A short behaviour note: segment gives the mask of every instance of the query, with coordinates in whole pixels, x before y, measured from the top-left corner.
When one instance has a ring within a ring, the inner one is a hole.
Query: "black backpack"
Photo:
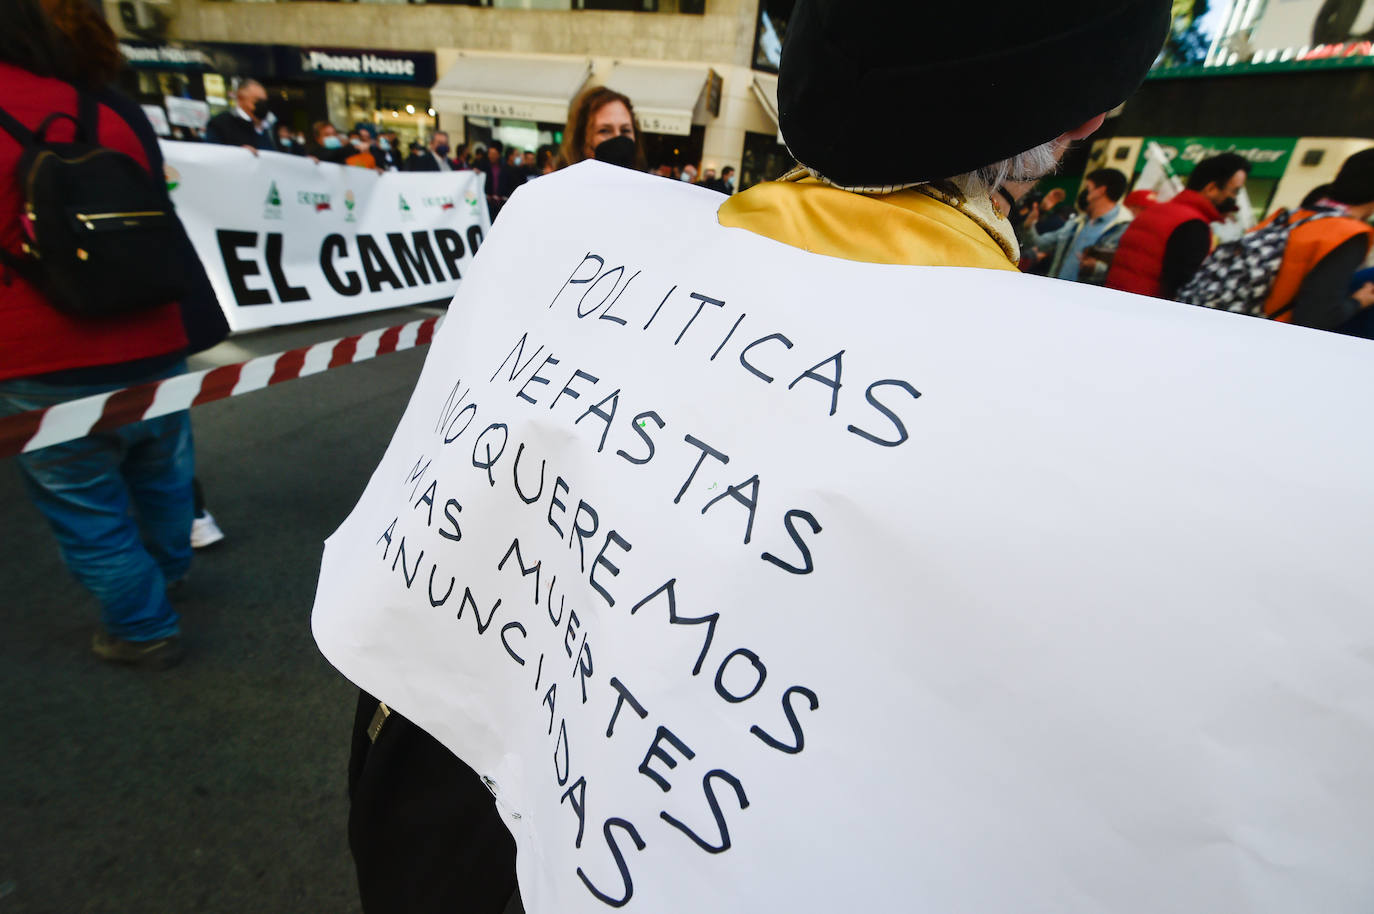
[[[152,175],[129,155],[99,145],[97,129],[98,105],[93,97],[80,92],[78,116],[60,112],[49,115],[34,132],[0,108],[0,127],[21,144],[22,152],[16,173],[24,208],[20,215],[23,257],[0,248],[0,273],[9,268],[36,285],[55,309],[78,318],[97,318],[127,314],[177,301],[187,293],[190,279],[184,257],[185,231],[175,214],[161,175]],[[50,126],[59,119],[73,120],[78,130],[72,142],[58,143],[45,139]]]
[[[1312,221],[1339,215],[1334,212],[1318,212],[1298,220],[1286,210],[1281,210],[1270,224],[1247,233],[1237,240],[1220,245],[1203,262],[1194,276],[1178,290],[1177,301],[1257,317],[1277,318],[1291,310],[1294,303],[1290,302],[1267,315],[1263,311],[1281,266],[1289,238],[1293,230]]]

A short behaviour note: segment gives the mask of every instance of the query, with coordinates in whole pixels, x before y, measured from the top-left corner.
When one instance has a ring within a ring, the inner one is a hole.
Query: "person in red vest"
[[[1234,153],[1225,153],[1199,162],[1188,179],[1186,189],[1168,201],[1148,208],[1135,219],[1122,236],[1105,284],[1109,288],[1160,298],[1173,299],[1179,288],[1191,278],[1212,249],[1211,223],[1223,220],[1218,206],[1235,199],[1243,187],[1251,167],[1249,161]]]
[[[1374,289],[1368,283],[1351,290],[1351,279],[1367,257],[1374,239],[1374,229],[1366,222],[1374,213],[1374,148],[1353,155],[1346,160],[1333,184],[1320,189],[1319,198],[1290,215],[1295,223],[1316,213],[1332,214],[1295,227],[1288,238],[1281,263],[1263,312],[1274,319],[1316,329],[1337,330],[1374,304]],[[1274,222],[1279,213],[1262,224]]]
[[[101,19],[79,52],[55,26],[37,0],[5,0],[0,5],[0,141],[0,324],[0,417],[183,374],[188,340],[178,301],[171,301],[124,315],[83,318],[59,310],[22,269],[24,193],[21,178],[22,137],[50,121],[45,137],[60,144],[76,140],[78,127],[70,118],[51,119],[54,114],[79,115],[85,101],[95,102],[93,144],[122,153],[155,175],[143,139],[153,132],[141,110],[129,100],[118,101],[107,84],[121,64],[114,34]],[[31,451],[14,458],[32,501],[49,523],[68,569],[100,603],[102,624],[92,636],[91,649],[101,660],[148,669],[165,669],[181,659],[180,619],[167,594],[187,574],[191,561],[194,452],[188,411],[181,410]]]

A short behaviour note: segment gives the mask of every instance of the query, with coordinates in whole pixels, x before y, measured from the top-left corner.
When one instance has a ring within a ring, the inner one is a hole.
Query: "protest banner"
[[[520,189],[465,278],[394,437],[355,509],[326,543],[312,624],[321,651],[348,678],[436,736],[484,777],[517,844],[520,888],[528,912],[818,912],[884,910],[1154,914],[1162,911],[1365,912],[1374,904],[1374,779],[1365,760],[1374,749],[1374,569],[1366,554],[1374,536],[1374,430],[1357,418],[1374,378],[1369,342],[1053,280],[992,271],[871,265],[811,254],[716,222],[717,194],[587,162]]]
[[[233,331],[244,330],[420,304],[448,303],[490,225],[481,172],[398,173],[319,163],[304,157],[207,144],[162,142],[168,183],[174,204],[207,271]]]

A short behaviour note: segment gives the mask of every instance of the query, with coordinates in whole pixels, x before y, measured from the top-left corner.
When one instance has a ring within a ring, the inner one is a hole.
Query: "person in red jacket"
[[[16,460],[32,500],[49,522],[69,570],[101,603],[103,627],[95,633],[91,648],[103,660],[160,669],[180,660],[179,617],[168,600],[167,589],[187,574],[191,556],[193,450],[188,415],[184,410],[23,454]],[[19,271],[0,266],[0,321],[7,330],[0,337],[0,415],[15,414],[184,372],[187,341],[177,301],[118,317],[83,320],[56,310]],[[32,131],[54,112],[77,114],[79,93],[96,94],[88,70],[36,0],[6,0],[0,6],[0,110]],[[11,258],[20,257],[22,191],[19,179],[20,143],[0,130],[0,248]],[[97,107],[98,144],[128,155],[146,169],[151,165],[131,119],[103,102]],[[59,118],[47,130],[50,142],[73,141],[77,126]]]
[[[1225,153],[1199,162],[1189,179],[1185,190],[1166,202],[1149,207],[1136,218],[1122,236],[1105,284],[1109,288],[1172,300],[1181,286],[1191,279],[1212,248],[1211,223],[1222,221],[1219,207],[1235,199],[1244,186],[1251,164],[1236,153]]]

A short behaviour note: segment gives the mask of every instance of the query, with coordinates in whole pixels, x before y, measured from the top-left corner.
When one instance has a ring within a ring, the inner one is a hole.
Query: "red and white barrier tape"
[[[57,404],[45,409],[0,418],[0,458],[30,451],[218,400],[262,389],[267,386],[430,343],[442,317],[438,316],[288,351]]]

